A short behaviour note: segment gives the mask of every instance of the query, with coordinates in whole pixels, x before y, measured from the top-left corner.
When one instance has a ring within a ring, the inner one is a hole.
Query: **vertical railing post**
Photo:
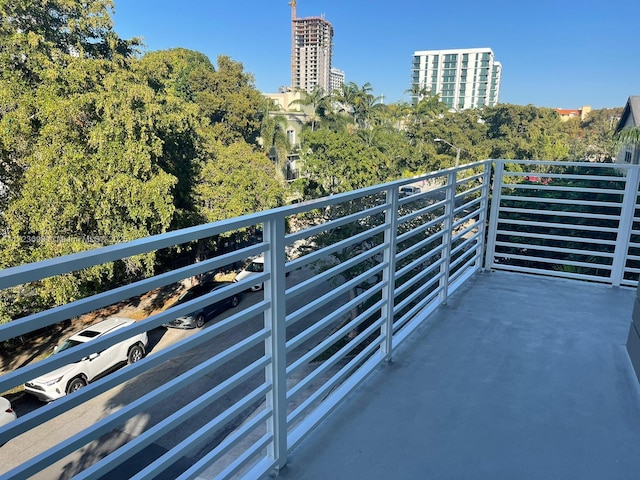
[[[268,242],[269,248],[265,253],[265,270],[271,272],[268,280],[264,282],[264,296],[270,303],[270,308],[266,310],[264,315],[265,327],[271,331],[271,335],[265,340],[265,348],[266,354],[271,356],[271,362],[266,368],[266,378],[273,386],[271,392],[267,396],[267,407],[274,413],[268,422],[267,428],[273,436],[273,442],[269,444],[268,453],[275,461],[276,468],[280,469],[286,464],[288,443],[287,436],[286,365],[287,358],[286,351],[286,326],[285,322],[286,312],[286,284],[285,265],[286,261],[285,242],[285,218],[280,215],[273,215],[264,223],[264,239]]]
[[[382,324],[381,329],[382,338],[385,340],[381,346],[386,361],[390,361],[392,357],[394,304],[395,288],[396,252],[397,244],[398,214],[398,206],[399,186],[391,187],[386,190],[386,200],[384,242],[386,247],[383,256],[383,260],[386,265],[383,271],[383,281],[386,281],[386,286],[382,291],[382,297],[385,302],[383,308],[383,313],[385,320]]]
[[[478,246],[479,258],[475,264],[476,268],[482,268],[484,261],[484,255],[486,244],[487,221],[489,217],[489,200],[490,192],[491,172],[494,164],[489,160],[484,161],[484,172],[482,178],[481,203],[480,206],[481,215],[478,221],[479,227],[479,242]]]
[[[444,247],[442,252],[443,258],[440,268],[441,278],[439,282],[440,288],[440,292],[439,296],[441,304],[446,305],[448,297],[449,277],[451,258],[450,259],[453,236],[453,230],[457,176],[457,170],[447,173],[447,182],[444,218],[444,226],[445,234],[443,237]]]
[[[613,260],[610,276],[611,286],[620,286],[624,277],[624,273],[626,264],[636,202],[638,191],[639,174],[637,168],[633,167],[626,169],[626,180],[623,200],[622,204]]]
[[[490,269],[493,267],[495,259],[495,248],[500,205],[503,180],[504,166],[504,161],[500,160],[495,160],[495,166],[493,178],[490,213],[488,225],[487,240],[484,269]]]

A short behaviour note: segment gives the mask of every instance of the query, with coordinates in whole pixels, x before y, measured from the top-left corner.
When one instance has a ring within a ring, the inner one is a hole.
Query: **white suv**
[[[264,266],[265,260],[264,255],[259,255],[247,264],[235,277],[235,281],[238,282],[246,278],[252,277],[264,272]],[[261,282],[260,284],[254,285],[249,289],[252,291],[258,291],[263,288],[263,284]]]
[[[100,352],[92,354],[79,360],[33,380],[25,383],[25,391],[34,395],[42,401],[49,402],[77,390],[123,363],[133,363],[143,358],[148,341],[147,333],[145,332],[111,346]],[[95,324],[73,335],[55,348],[54,354],[58,353],[133,324],[135,320],[122,317],[111,317],[103,321]]]

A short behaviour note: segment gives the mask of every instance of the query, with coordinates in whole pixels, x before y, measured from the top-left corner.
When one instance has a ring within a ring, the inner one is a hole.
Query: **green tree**
[[[640,148],[640,127],[635,126],[633,127],[626,127],[622,129],[617,133],[615,138],[619,145],[629,145],[635,148]]]
[[[445,103],[441,102],[439,95],[431,95],[430,93],[426,93],[421,99],[414,104],[411,114],[411,119],[413,124],[421,125],[447,113],[448,111],[448,107]]]
[[[618,121],[622,113],[622,107],[593,110],[589,113],[584,121],[580,123],[580,129],[577,135],[570,135],[570,159],[583,160],[610,162],[616,154],[616,141],[613,135]]]
[[[169,93],[180,98],[185,101],[197,103],[198,94],[207,88],[208,81],[215,73],[215,68],[207,56],[199,52],[182,48],[154,51],[145,54],[135,66],[139,70],[146,76],[150,87],[159,93],[167,94]]]
[[[354,82],[348,82],[341,85],[339,89],[333,92],[332,99],[335,102],[339,105],[339,110],[347,113],[352,116],[353,116],[356,99],[358,95],[359,89],[358,85]]]
[[[184,118],[163,117],[164,99],[160,99],[131,71],[122,69],[106,61],[77,58],[51,76],[51,82],[42,85],[36,92],[36,101],[41,107],[37,113],[41,127],[31,155],[26,159],[29,167],[26,171],[20,195],[10,207],[8,214],[14,228],[18,225],[23,234],[36,234],[43,238],[61,238],[77,236],[91,236],[105,239],[113,237],[126,240],[164,231],[168,228],[173,213],[171,191],[176,179],[157,166],[163,154],[163,142],[159,135],[164,128],[183,126]]]
[[[229,145],[237,141],[242,140],[252,145],[257,145],[264,111],[260,108],[263,102],[263,95],[254,87],[254,79],[251,74],[244,72],[242,63],[232,60],[229,56],[220,55],[217,60],[218,68],[215,74],[204,76],[200,80],[201,89],[196,96],[195,101],[200,108],[202,113],[208,120],[216,138],[224,144]]]
[[[313,132],[308,132],[303,139],[303,156],[305,175],[320,186],[322,194],[334,194],[376,184],[388,178],[389,173],[386,167],[385,159],[378,149],[366,145],[361,138],[346,131],[336,132],[323,129]]]
[[[109,13],[113,11],[113,0],[0,0],[0,64],[3,70],[18,72],[29,84],[37,84],[46,68],[53,64],[59,64],[68,60],[73,56],[110,59],[130,56],[139,44],[138,39],[128,40],[120,39],[113,30],[113,23]]]
[[[532,105],[524,106],[501,104],[500,105],[483,109],[482,118],[487,127],[487,140],[492,142],[493,147],[490,156],[496,158],[540,159],[549,160],[565,160],[569,157],[568,138],[560,129],[560,120],[556,110],[548,108],[538,108]]]
[[[251,75],[245,73],[241,64],[225,56],[218,57],[218,69],[200,52],[179,48],[146,54],[141,60],[139,69],[147,76],[149,83],[159,95],[164,98],[178,117],[189,111],[189,116],[181,128],[172,127],[163,131],[163,155],[159,163],[162,168],[176,177],[178,182],[175,190],[176,220],[171,228],[194,225],[208,219],[209,215],[203,215],[198,202],[202,202],[202,192],[195,189],[204,168],[214,159],[220,158],[219,150],[211,145],[218,143],[229,146],[239,142],[253,145],[258,148],[258,135],[268,135],[278,148],[286,147],[278,130],[281,124],[280,120],[269,121],[263,96],[255,89]],[[248,203],[245,207],[249,212],[255,203]],[[265,131],[267,125],[272,128],[272,132]]]
[[[373,95],[373,89],[370,83],[366,83],[359,87],[355,82],[350,82],[341,86],[343,87],[334,94],[332,100],[340,105],[340,109],[350,115],[356,125],[360,128],[370,127],[373,123],[377,107],[381,106],[380,102],[380,98]]]
[[[23,174],[27,166],[26,158],[33,152],[32,144],[41,126],[38,111],[40,107],[36,102],[36,89],[51,75],[55,76],[60,69],[80,58],[103,59],[121,61],[132,55],[139,44],[138,40],[122,40],[114,33],[112,21],[109,14],[114,8],[111,0],[26,0],[20,1],[0,0],[0,180],[8,190],[0,199],[0,211],[5,211],[9,202],[18,194]]]
[[[406,102],[397,102],[395,103],[382,105],[379,112],[380,116],[386,124],[397,131],[405,131],[410,117],[412,112],[412,106]]]
[[[479,157],[479,149],[483,138],[484,130],[483,125],[478,122],[478,112],[465,111],[461,112],[448,112],[435,115],[424,116],[422,121],[416,121],[415,114],[407,128],[407,135],[414,152],[414,164],[408,167],[421,172],[436,170],[455,165],[457,150],[442,142],[437,144],[435,138],[442,138],[456,147],[461,149],[460,162],[465,163]]]
[[[33,139],[37,134],[39,128],[34,116],[37,109],[33,88],[5,71],[0,73],[0,179],[3,192],[0,196],[0,212],[5,211],[9,202],[19,192],[23,174],[27,167],[26,159],[33,150]],[[0,222],[3,217],[0,213]]]
[[[406,133],[396,130],[393,124],[389,122],[382,122],[381,124],[374,127],[370,130],[373,134],[364,142],[379,152],[385,166],[380,166],[380,172],[385,172],[382,181],[400,178],[405,170],[412,169],[412,174],[419,171],[423,163],[422,159],[415,161],[415,153],[407,141]],[[365,134],[370,131],[358,131],[359,134]]]
[[[29,155],[23,159],[27,166],[18,192],[14,194],[2,218],[8,234],[0,239],[0,267],[5,267],[40,260],[164,232],[169,228],[174,212],[172,192],[176,179],[158,167],[163,143],[158,134],[163,123],[175,121],[174,128],[183,125],[182,119],[161,116],[164,103],[135,74],[110,61],[76,58],[49,74],[48,80],[35,90],[36,118],[40,126]],[[25,301],[34,305],[61,304],[100,290],[103,286],[150,274],[154,267],[154,256],[150,254],[45,280],[32,290],[36,296]],[[4,312],[4,318],[14,315]]]
[[[275,168],[272,162],[262,154],[253,150],[251,146],[240,141],[230,145],[214,144],[212,148],[214,155],[204,165],[197,180],[195,189],[196,203],[201,215],[206,221],[211,222],[276,207],[282,205],[285,194],[284,188],[275,175]]]
[[[264,101],[263,97],[255,87],[253,76],[243,71],[243,64],[223,55],[218,56],[218,70],[204,54],[182,48],[152,52],[144,56],[141,61],[141,67],[149,78],[150,85],[157,91],[173,94],[185,101],[194,103],[198,106],[200,115],[208,120],[209,126],[218,140],[227,145],[239,140],[255,145],[259,136],[264,111],[261,107]]]
[[[171,228],[173,229],[195,225],[202,221],[194,202],[194,191],[195,179],[208,155],[203,142],[204,131],[209,124],[196,100],[203,87],[201,79],[209,77],[215,73],[215,68],[204,54],[190,50],[179,48],[148,53],[133,66],[143,77],[158,99],[162,99],[167,116],[158,116],[158,134],[162,141],[162,151],[157,160],[158,164],[163,170],[176,178],[176,185],[173,191],[175,213]],[[169,120],[172,115],[179,124],[170,122],[164,125],[159,121],[163,118]]]
[[[280,175],[282,172],[282,159],[286,159],[287,153],[291,150],[291,146],[287,136],[286,130],[288,125],[286,119],[283,115],[267,112],[262,119],[261,132],[262,149],[267,156],[276,160],[276,166]]]

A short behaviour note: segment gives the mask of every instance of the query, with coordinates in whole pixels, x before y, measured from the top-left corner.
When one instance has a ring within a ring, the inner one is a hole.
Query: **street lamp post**
[[[461,148],[456,146],[445,140],[440,138],[435,138],[434,141],[436,142],[440,142],[444,143],[448,145],[456,150],[456,158],[455,167],[458,167],[459,165],[460,156]]]

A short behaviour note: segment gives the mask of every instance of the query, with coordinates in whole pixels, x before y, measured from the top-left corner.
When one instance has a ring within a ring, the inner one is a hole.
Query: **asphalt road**
[[[262,316],[258,316],[243,323],[242,327],[228,331],[216,338],[215,345],[203,344],[165,362],[162,366],[150,371],[91,400],[10,441],[0,449],[0,476],[75,433],[93,424],[156,387],[199,364],[205,359],[231,346],[263,326]],[[199,396],[213,385],[217,385],[229,376],[229,372],[240,369],[263,354],[263,347],[259,346],[241,355],[226,365],[204,377],[205,381],[198,381],[128,422],[120,429],[111,433],[68,456],[32,478],[46,480],[70,478]],[[139,465],[162,454],[198,428],[233,404],[234,400],[246,394],[262,382],[262,378],[256,378],[225,397],[225,402],[219,401],[165,436],[136,456],[135,464]],[[185,338],[198,333],[198,330],[185,330],[158,328],[149,333],[151,355]],[[176,471],[167,471],[165,478],[175,478],[176,474],[183,470],[182,465],[190,465],[215,445],[229,432],[215,432],[209,441],[197,451],[188,452],[184,459],[176,465]],[[264,292],[244,292],[239,306],[214,317],[205,325],[205,329],[238,311],[259,302]],[[41,407],[42,403],[30,395],[25,395],[13,404],[17,413],[21,416]],[[295,310],[308,303],[310,297],[314,298],[333,288],[328,284],[311,293],[293,298],[286,308],[290,311]],[[288,331],[288,337],[293,336],[324,316],[321,311],[298,323]],[[308,278],[310,272],[292,272],[287,283],[292,285]],[[109,478],[126,478],[132,467],[126,463]]]

